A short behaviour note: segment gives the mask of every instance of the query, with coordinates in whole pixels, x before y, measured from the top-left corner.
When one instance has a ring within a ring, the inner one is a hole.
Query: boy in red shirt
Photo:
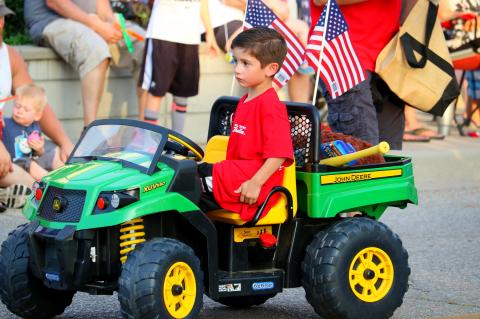
[[[227,148],[226,160],[212,165],[202,163],[198,169],[204,183],[204,188],[207,193],[213,189],[213,196],[216,202],[223,208],[233,212],[239,213],[241,218],[247,221],[252,219],[258,207],[266,198],[271,189],[282,184],[284,167],[293,164],[293,149],[286,106],[280,102],[276,93],[272,86],[272,78],[279,71],[287,52],[286,43],[282,36],[273,29],[265,28],[254,28],[242,32],[234,39],[232,46],[235,65],[235,77],[241,86],[247,88],[247,93],[240,100],[233,118],[230,137]],[[274,204],[274,199],[269,206]]]

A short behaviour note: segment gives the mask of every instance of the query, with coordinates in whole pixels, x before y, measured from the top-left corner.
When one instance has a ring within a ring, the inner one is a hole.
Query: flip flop
[[[14,184],[4,188],[0,188],[0,202],[3,203],[5,207],[10,208],[22,208],[26,202],[27,196],[31,194],[31,190],[28,186],[21,184]]]
[[[441,134],[439,134],[430,129],[423,127],[422,127],[415,129],[406,131],[403,133],[408,134],[409,134],[417,136],[427,137],[431,139],[442,140],[446,137],[445,136]]]
[[[430,140],[430,138],[424,136],[420,136],[412,134],[405,132],[403,135],[403,141],[406,142],[429,142]]]

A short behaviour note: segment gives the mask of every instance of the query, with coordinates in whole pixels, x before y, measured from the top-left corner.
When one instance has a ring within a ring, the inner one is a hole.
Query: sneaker
[[[2,213],[6,211],[7,209],[7,207],[2,203],[0,203],[0,213]]]
[[[5,188],[0,188],[0,202],[4,204],[5,207],[10,208],[22,208],[26,202],[27,196],[31,194],[31,190],[28,186],[21,184],[14,184]]]

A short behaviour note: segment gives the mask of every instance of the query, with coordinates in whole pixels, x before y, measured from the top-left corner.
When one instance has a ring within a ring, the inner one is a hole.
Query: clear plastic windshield
[[[90,127],[73,154],[73,158],[84,157],[89,158],[116,159],[126,161],[144,167],[149,168],[152,162],[154,156],[163,138],[162,134],[142,128],[124,125],[112,124],[107,125],[101,125]]]

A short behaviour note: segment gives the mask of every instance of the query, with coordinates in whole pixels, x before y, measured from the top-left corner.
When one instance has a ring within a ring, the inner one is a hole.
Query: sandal
[[[403,141],[406,142],[429,142],[430,140],[430,138],[429,137],[421,136],[416,135],[405,132],[403,135]]]
[[[445,135],[439,134],[432,130],[424,127],[420,127],[415,129],[406,131],[403,133],[408,134],[409,134],[417,136],[426,137],[430,139],[443,140],[445,137]]]
[[[14,184],[4,188],[0,188],[0,201],[5,207],[10,208],[22,208],[26,202],[27,196],[31,194],[31,190],[28,186],[21,184]]]

